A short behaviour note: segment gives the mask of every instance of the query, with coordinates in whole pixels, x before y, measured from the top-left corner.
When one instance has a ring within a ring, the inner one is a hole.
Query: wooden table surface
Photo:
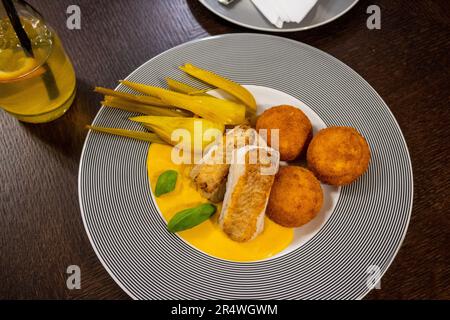
[[[48,124],[32,125],[21,123],[0,111],[1,144],[0,280],[0,298],[125,299],[129,298],[105,271],[92,249],[82,223],[78,202],[77,181],[79,160],[86,133],[84,126],[90,123],[98,110],[100,97],[92,92],[93,85],[111,87],[147,60],[176,45],[210,35],[252,31],[231,24],[215,16],[195,0],[58,0],[35,0],[30,2],[43,13],[60,35],[76,69],[78,85],[77,98],[68,113],[58,120]],[[448,1],[373,0],[360,2],[348,13],[336,21],[314,30],[280,35],[309,44],[333,55],[354,69],[372,85],[390,107],[401,127],[410,151],[414,174],[414,204],[408,232],[399,253],[381,281],[381,290],[373,290],[366,299],[450,299],[450,148],[449,141],[450,101],[449,82],[450,5]],[[66,29],[66,7],[75,3],[81,7],[81,30]],[[68,290],[66,286],[66,267],[74,264],[81,267],[81,290]],[[381,30],[366,29],[367,6],[374,3],[381,7]]]

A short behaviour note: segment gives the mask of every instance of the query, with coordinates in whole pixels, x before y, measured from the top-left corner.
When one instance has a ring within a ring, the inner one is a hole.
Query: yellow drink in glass
[[[26,51],[22,48],[8,17],[0,18],[0,107],[21,121],[35,123],[49,122],[63,115],[69,108],[75,96],[76,79],[73,67],[64,50],[57,34],[40,19],[20,11],[22,25],[31,41],[33,56],[27,55]]]

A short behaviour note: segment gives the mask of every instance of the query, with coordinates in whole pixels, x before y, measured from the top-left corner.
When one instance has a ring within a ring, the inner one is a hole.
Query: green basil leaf
[[[174,190],[175,188],[178,174],[177,171],[173,170],[168,170],[164,172],[158,177],[158,178],[155,189],[155,193],[156,197],[158,197],[162,195],[170,192]]]
[[[209,203],[205,203],[193,208],[186,209],[175,214],[169,222],[167,227],[170,232],[177,232],[192,228],[200,224],[208,219],[215,213],[217,209],[215,205]]]

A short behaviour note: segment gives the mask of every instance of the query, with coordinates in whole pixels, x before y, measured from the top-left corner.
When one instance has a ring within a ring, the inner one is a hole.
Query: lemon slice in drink
[[[12,81],[32,78],[41,74],[45,71],[42,67],[37,68],[39,64],[34,58],[28,57],[22,52],[20,53],[15,52],[11,49],[7,49],[5,50],[0,50],[0,81],[8,82]]]

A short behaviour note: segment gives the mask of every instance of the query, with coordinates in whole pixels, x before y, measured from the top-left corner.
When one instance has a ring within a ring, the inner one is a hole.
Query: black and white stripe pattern
[[[406,233],[411,211],[413,194],[412,169],[407,147],[399,127],[388,107],[368,83],[347,66],[324,52],[301,43],[273,36],[252,34],[233,34],[209,38],[184,44],[167,51],[144,64],[129,76],[129,80],[163,86],[165,77],[169,76],[198,86],[199,84],[176,68],[188,61],[242,83],[271,87],[287,93],[303,101],[318,114],[327,125],[347,125],[355,127],[366,137],[373,154],[368,172],[354,184],[342,188],[336,208],[322,229],[308,242],[296,250],[278,258],[252,263],[237,263],[213,258],[194,249],[177,236],[166,231],[165,223],[153,203],[146,170],[147,143],[96,133],[89,133],[82,154],[79,176],[79,193],[81,210],[87,233],[100,260],[118,284],[132,297],[138,299],[349,299],[362,298],[367,292],[367,268],[371,265],[379,266],[383,274],[392,261]],[[126,120],[132,114],[119,110],[102,108],[93,122],[97,125],[139,129],[139,125]]]

